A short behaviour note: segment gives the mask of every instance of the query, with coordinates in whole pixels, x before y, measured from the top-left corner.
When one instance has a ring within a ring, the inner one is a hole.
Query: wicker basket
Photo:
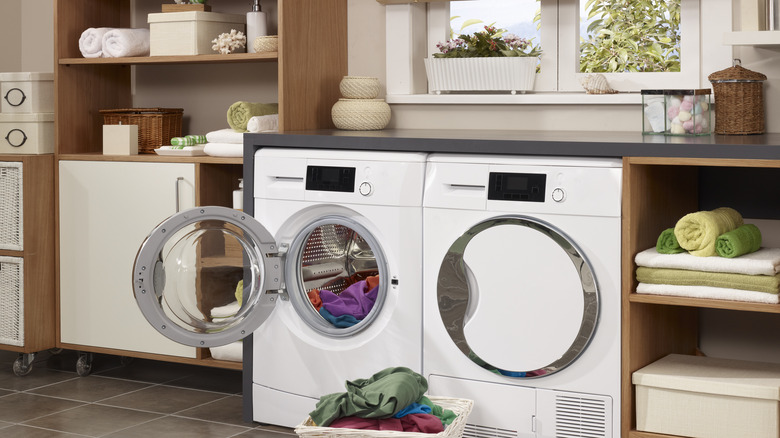
[[[331,115],[336,128],[344,130],[380,130],[386,127],[391,118],[391,110],[388,104],[382,99],[346,99],[342,98],[337,101],[332,108]]]
[[[380,89],[380,84],[378,78],[374,77],[356,76],[344,76],[340,82],[340,92],[344,98],[353,99],[375,99],[379,95]]]
[[[473,401],[466,399],[430,396],[428,397],[434,403],[457,414],[457,418],[442,432],[436,434],[392,431],[380,431],[360,429],[322,427],[314,426],[310,417],[294,429],[297,435],[303,438],[336,438],[347,437],[398,438],[443,438],[462,437],[468,417],[473,407]]]
[[[715,101],[715,133],[734,135],[761,134],[765,132],[765,122],[763,92],[763,82],[768,78],[764,75],[744,68],[739,65],[739,60],[735,60],[735,66],[710,74],[708,78],[713,86]]]
[[[253,42],[253,47],[256,52],[273,52],[278,51],[278,36],[274,35],[270,36],[257,36]]]
[[[154,153],[154,149],[164,145],[169,145],[171,137],[181,137],[182,127],[182,119],[183,109],[179,108],[134,108],[130,109],[116,109],[100,110],[106,125],[114,125],[118,124],[129,125],[138,125],[138,153]]]

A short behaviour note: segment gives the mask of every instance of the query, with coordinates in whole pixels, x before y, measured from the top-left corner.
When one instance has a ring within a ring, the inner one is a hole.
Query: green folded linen
[[[268,104],[264,103],[255,103],[243,101],[238,101],[231,105],[227,112],[227,122],[232,129],[239,132],[246,132],[248,123],[251,118],[255,116],[262,116],[274,114],[278,114],[278,103],[272,103]]]
[[[321,397],[315,408],[309,415],[315,424],[322,427],[328,427],[335,419],[349,416],[357,416],[363,418],[388,418],[420,399],[427,390],[428,386],[426,379],[421,375],[405,367],[386,368],[367,379],[360,379],[346,382],[346,392],[329,394]]]
[[[764,292],[774,294],[780,293],[780,274],[772,275],[752,275],[712,272],[659,268],[638,267],[636,271],[637,282],[651,284],[663,284],[683,286],[704,286]]]
[[[718,236],[735,229],[743,224],[743,218],[736,210],[726,207],[722,207],[711,211],[701,211],[684,215],[675,226],[674,233],[681,247],[694,256],[716,256],[715,246]]]
[[[656,246],[656,250],[661,254],[676,254],[686,251],[680,246],[674,233],[674,228],[669,228],[663,231],[662,231],[657,240]]]
[[[725,233],[719,236],[716,241],[716,251],[719,256],[728,258],[732,258],[757,251],[761,247],[762,241],[762,236],[758,227],[752,224],[744,224],[736,229]]]

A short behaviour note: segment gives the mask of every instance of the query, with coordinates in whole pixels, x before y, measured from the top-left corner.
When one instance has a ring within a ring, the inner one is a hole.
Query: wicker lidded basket
[[[112,109],[100,110],[106,125],[138,125],[138,152],[152,154],[157,147],[164,145],[169,145],[171,137],[181,137],[183,108],[134,108],[130,109]]]
[[[767,76],[742,67],[738,58],[732,67],[711,74],[707,77],[713,86],[715,101],[715,133],[733,135],[760,134],[765,133],[765,122],[763,92],[763,81],[767,80]]]

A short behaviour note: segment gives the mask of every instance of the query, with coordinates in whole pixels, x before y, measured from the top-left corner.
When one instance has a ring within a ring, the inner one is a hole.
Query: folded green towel
[[[347,416],[357,416],[363,418],[388,418],[420,399],[427,390],[428,386],[426,379],[421,375],[405,367],[396,367],[383,370],[366,379],[360,379],[346,382],[347,391],[343,393],[335,393],[322,396],[316,405],[315,409],[309,414],[313,422],[318,426],[325,427],[329,426],[335,419]]]
[[[705,286],[763,292],[774,294],[780,293],[780,274],[771,276],[767,275],[753,275],[673,269],[638,267],[636,271],[637,282],[651,284],[662,284],[684,286]]]
[[[734,230],[725,233],[719,236],[716,241],[716,251],[718,255],[722,257],[731,258],[754,252],[761,248],[762,236],[758,227],[752,224],[745,224]]]
[[[658,253],[665,254],[675,254],[680,253],[686,251],[679,244],[675,236],[674,232],[674,228],[669,228],[663,231],[662,231],[657,240],[656,249]]]
[[[240,101],[231,105],[227,112],[227,120],[230,127],[234,130],[240,132],[246,132],[248,123],[251,118],[255,116],[262,116],[274,114],[278,114],[278,104],[274,103],[269,104]]]
[[[735,210],[727,207],[723,207],[710,211],[703,211],[687,214],[678,221],[674,229],[674,233],[681,247],[694,256],[716,256],[715,246],[718,236],[735,229],[743,224],[742,216]]]

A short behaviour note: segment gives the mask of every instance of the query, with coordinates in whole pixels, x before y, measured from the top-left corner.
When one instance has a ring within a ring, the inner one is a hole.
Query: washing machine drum
[[[586,348],[595,331],[599,310],[599,294],[591,267],[583,253],[568,236],[550,224],[535,218],[518,216],[486,220],[469,229],[451,245],[441,264],[437,281],[437,303],[444,327],[459,350],[473,362],[494,373],[517,378],[534,378],[551,375],[571,364]]]

